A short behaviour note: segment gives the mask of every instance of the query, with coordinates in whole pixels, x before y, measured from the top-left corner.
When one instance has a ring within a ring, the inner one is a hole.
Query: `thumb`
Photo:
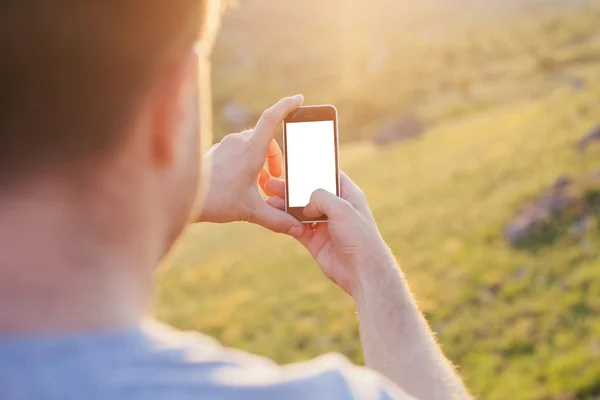
[[[303,211],[305,215],[310,218],[317,218],[326,215],[330,220],[347,218],[351,213],[356,212],[349,202],[323,189],[319,189],[312,194],[310,202]]]
[[[298,109],[303,103],[304,99],[302,95],[296,95],[296,96],[284,98],[268,109],[264,111],[253,131],[251,139],[251,143],[259,148],[264,149],[265,155],[272,140],[275,136],[279,127],[288,114]]]
[[[265,202],[261,200],[257,207],[252,219],[250,222],[255,223],[274,232],[286,234],[295,237],[300,237],[304,232],[304,225],[290,214],[272,207]]]

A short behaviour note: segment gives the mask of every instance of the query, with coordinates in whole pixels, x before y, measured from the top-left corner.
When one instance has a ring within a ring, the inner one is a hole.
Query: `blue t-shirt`
[[[340,355],[327,355],[305,363],[281,367],[266,359],[235,350],[223,348],[212,339],[197,334],[180,332],[156,323],[150,323],[141,328],[129,331],[49,337],[12,337],[0,336],[0,400],[58,399],[169,400],[247,399],[251,400],[338,399],[400,400],[409,399],[402,391],[377,373],[353,365]]]

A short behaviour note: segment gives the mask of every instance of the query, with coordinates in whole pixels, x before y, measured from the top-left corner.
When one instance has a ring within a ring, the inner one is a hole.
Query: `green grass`
[[[513,249],[505,244],[501,231],[523,202],[547,187],[560,175],[580,176],[600,168],[600,145],[581,155],[572,148],[578,137],[597,121],[594,114],[600,105],[600,86],[591,86],[580,92],[558,89],[550,95],[477,112],[439,125],[421,139],[392,148],[376,149],[366,144],[346,145],[341,152],[343,169],[365,190],[383,235],[398,258],[421,307],[450,359],[458,364],[469,388],[479,397],[487,399],[555,399],[600,397],[600,232],[593,230],[583,242],[575,242],[565,234],[550,246]],[[157,317],[180,328],[195,329],[214,336],[227,345],[242,348],[286,363],[310,358],[324,352],[341,352],[359,364],[362,360],[353,301],[325,278],[303,248],[290,238],[276,235],[246,224],[196,226],[192,227],[168,262],[169,269],[161,273],[157,303]]]

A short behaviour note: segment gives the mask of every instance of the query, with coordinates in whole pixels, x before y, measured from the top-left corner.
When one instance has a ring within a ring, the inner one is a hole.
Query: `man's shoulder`
[[[238,350],[223,347],[214,339],[195,333],[181,332],[162,326],[152,329],[151,337],[156,349],[154,362],[158,369],[165,369],[162,374],[168,378],[163,383],[167,385],[172,385],[173,370],[178,372],[177,381],[185,384],[180,386],[182,390],[203,388],[199,393],[206,393],[210,399],[213,394],[216,398],[273,399],[277,398],[296,399],[407,399],[404,394],[386,379],[374,372],[354,365],[340,354],[328,354],[312,360],[284,366],[280,366],[268,359]]]
[[[308,361],[286,366],[280,366],[268,359],[241,351],[223,347],[216,340],[200,334],[181,332],[163,325],[153,323],[134,331],[79,335],[71,337],[45,338],[0,341],[0,399],[72,399],[85,398],[91,400],[118,399],[139,400],[171,399],[184,400],[223,399],[299,400],[310,399],[346,400],[353,399],[394,400],[407,398],[392,384],[377,373],[353,365],[341,355],[330,354]]]

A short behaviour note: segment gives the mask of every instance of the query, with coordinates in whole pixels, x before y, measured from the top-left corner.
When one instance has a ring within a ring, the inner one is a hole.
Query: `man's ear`
[[[162,71],[159,80],[152,93],[151,106],[151,137],[150,143],[152,160],[157,168],[168,168],[178,159],[182,150],[180,136],[183,132],[182,126],[185,122],[186,111],[189,107],[190,91],[196,90],[195,78],[198,67],[198,56],[193,53],[173,63]]]

